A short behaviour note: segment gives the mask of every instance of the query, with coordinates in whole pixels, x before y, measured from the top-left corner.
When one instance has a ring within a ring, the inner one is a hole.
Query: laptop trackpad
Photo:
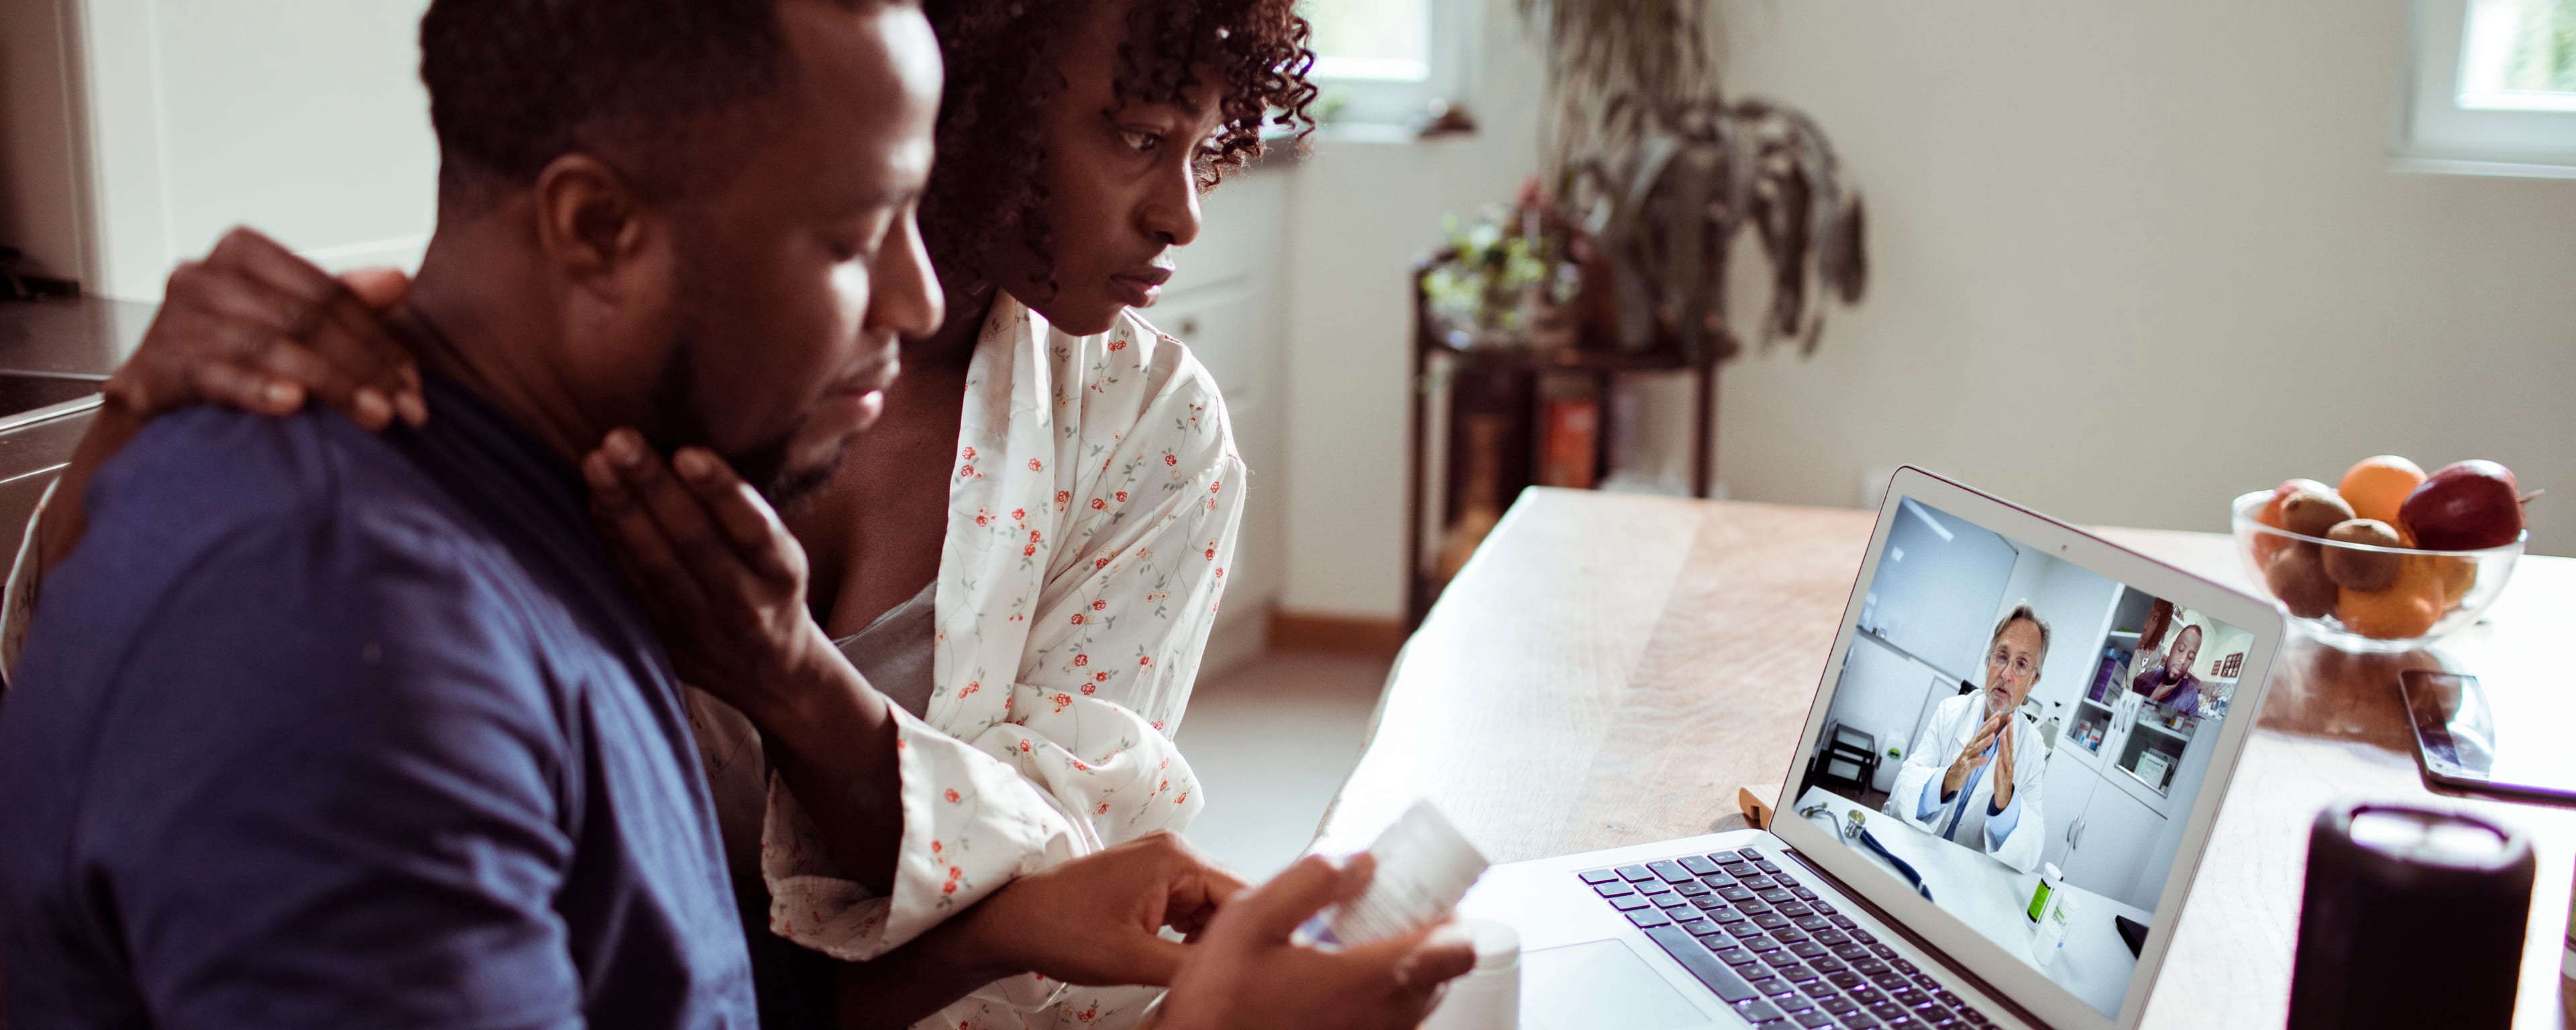
[[[1666,1030],[1704,1026],[1708,1019],[1620,940],[1612,939],[1538,950],[1524,956],[1521,1025],[1524,1030],[1591,1030],[1608,1025],[1630,1030]]]

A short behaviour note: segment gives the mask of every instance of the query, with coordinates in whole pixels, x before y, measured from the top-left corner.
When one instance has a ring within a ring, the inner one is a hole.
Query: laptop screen
[[[1802,791],[1780,818],[1806,817],[1883,874],[1910,888],[2107,1016],[2116,1016],[2138,964],[2136,948],[2149,927],[2178,913],[2155,911],[2200,791],[2223,788],[2224,777],[2207,773],[2254,635],[1906,497],[1901,502],[1862,600],[1817,743],[1805,760]]]

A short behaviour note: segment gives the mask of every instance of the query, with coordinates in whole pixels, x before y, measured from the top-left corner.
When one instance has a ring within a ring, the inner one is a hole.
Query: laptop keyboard
[[[1749,848],[1579,873],[1582,880],[1755,1027],[1916,1030],[1989,1027],[1988,1018],[1756,850]]]

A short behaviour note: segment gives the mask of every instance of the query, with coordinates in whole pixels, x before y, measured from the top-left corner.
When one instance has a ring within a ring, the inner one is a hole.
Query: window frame
[[[1476,47],[1482,29],[1481,4],[1458,0],[1424,0],[1430,19],[1426,77],[1418,80],[1332,75],[1321,56],[1311,76],[1321,91],[1318,103],[1341,102],[1326,128],[1349,126],[1415,128],[1429,119],[1433,100],[1443,100],[1454,106],[1467,105],[1475,89]]]
[[[2460,93],[2469,0],[2411,0],[2405,87],[2401,100],[2393,154],[2401,170],[2441,173],[2576,179],[2576,110],[2510,110],[2461,106]]]

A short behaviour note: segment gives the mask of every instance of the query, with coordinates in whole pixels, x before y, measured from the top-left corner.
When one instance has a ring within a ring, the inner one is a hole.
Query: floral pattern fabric
[[[1182,345],[1130,311],[1106,334],[1071,337],[1003,293],[989,312],[970,365],[935,604],[934,683],[925,720],[899,716],[905,832],[892,896],[877,898],[833,870],[819,836],[781,785],[771,782],[761,848],[774,932],[846,960],[865,960],[903,943],[1016,877],[1156,830],[1183,828],[1205,802],[1194,775],[1173,742],[1219,602],[1242,508],[1245,474],[1213,379]],[[991,985],[921,1025],[970,1030],[1134,1025],[1156,991],[1066,987],[1027,976]]]
[[[23,649],[32,622],[34,601],[41,588],[42,575],[37,528],[59,485],[59,480],[47,485],[28,521],[4,588],[0,588],[0,696],[5,696],[10,676]]]

